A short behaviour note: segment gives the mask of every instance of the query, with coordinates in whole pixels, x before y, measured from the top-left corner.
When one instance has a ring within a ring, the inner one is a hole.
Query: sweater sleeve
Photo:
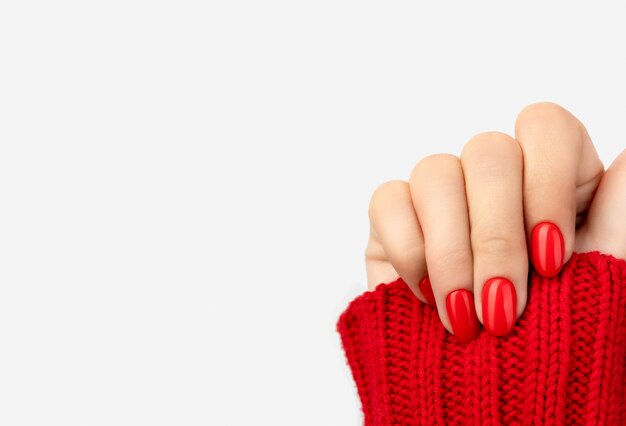
[[[549,279],[539,276],[534,270],[530,272],[527,305],[512,332],[504,337],[493,337],[483,329],[476,340],[464,345],[442,327],[435,308],[420,302],[401,278],[378,287],[355,298],[341,315],[336,326],[358,391],[366,425],[413,425],[417,424],[468,425],[574,424],[579,425],[626,425],[626,261],[598,252],[581,253],[575,253],[558,276]]]

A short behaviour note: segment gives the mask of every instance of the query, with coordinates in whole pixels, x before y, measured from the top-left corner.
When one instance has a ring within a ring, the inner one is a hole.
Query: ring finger
[[[424,158],[413,169],[409,183],[413,203],[423,231],[425,250],[425,255],[429,277],[440,318],[444,326],[462,342],[473,340],[479,334],[480,326],[476,315],[472,289],[472,253],[470,243],[468,214],[463,173],[459,159],[453,155],[439,154]]]

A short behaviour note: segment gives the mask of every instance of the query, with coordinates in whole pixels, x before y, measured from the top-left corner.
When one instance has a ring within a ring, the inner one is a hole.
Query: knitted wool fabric
[[[373,291],[358,296],[339,317],[337,328],[360,397],[365,425],[534,425],[539,424],[626,425],[626,261],[598,252],[575,254],[557,277],[546,279],[531,271],[526,309],[511,333],[503,337],[492,336],[483,329],[476,340],[463,345],[443,327],[434,308],[419,301],[402,279],[380,285]]]

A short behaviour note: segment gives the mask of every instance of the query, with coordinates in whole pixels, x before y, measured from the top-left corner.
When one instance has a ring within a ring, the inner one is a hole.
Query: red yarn
[[[526,309],[509,336],[494,337],[483,330],[476,340],[464,345],[444,329],[434,308],[419,301],[401,278],[358,296],[339,317],[337,328],[360,397],[365,425],[529,425],[533,424],[626,425],[626,261],[598,252],[574,254],[557,277],[546,279],[531,271]]]

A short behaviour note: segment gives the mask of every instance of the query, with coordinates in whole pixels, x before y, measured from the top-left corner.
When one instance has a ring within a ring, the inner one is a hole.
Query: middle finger
[[[514,326],[516,320],[522,313],[526,303],[528,270],[528,259],[525,236],[522,194],[523,158],[521,149],[517,141],[505,134],[497,132],[486,132],[473,137],[464,147],[461,157],[461,161],[465,178],[471,231],[470,232],[473,257],[474,287],[476,310],[479,319],[490,333],[499,336],[508,334]]]

